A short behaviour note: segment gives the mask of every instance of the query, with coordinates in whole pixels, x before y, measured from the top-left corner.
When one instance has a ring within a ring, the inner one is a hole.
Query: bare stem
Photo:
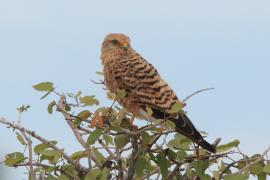
[[[205,91],[214,90],[214,88],[204,88],[206,89],[202,89],[195,92],[183,99],[182,102],[185,103],[192,97],[196,95]]]

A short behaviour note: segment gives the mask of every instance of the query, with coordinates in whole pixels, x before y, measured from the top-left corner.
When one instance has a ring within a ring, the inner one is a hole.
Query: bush
[[[50,141],[31,130],[27,129],[16,123],[12,123],[4,118],[0,118],[0,123],[4,124],[14,129],[18,140],[22,145],[28,148],[28,153],[20,152],[14,152],[6,155],[4,163],[9,167],[27,167],[29,175],[29,179],[44,179],[48,180],[59,179],[63,180],[74,179],[82,179],[89,180],[96,179],[100,180],[111,179],[181,179],[199,179],[206,180],[215,179],[236,180],[247,179],[251,176],[255,176],[261,180],[266,179],[270,172],[270,165],[269,161],[266,157],[270,148],[261,154],[256,154],[250,157],[242,153],[238,146],[240,142],[235,140],[226,144],[219,145],[220,138],[214,143],[217,147],[218,154],[211,154],[198,147],[189,139],[174,131],[174,124],[167,121],[161,120],[139,127],[130,123],[131,115],[122,108],[116,105],[115,102],[125,96],[124,90],[117,94],[108,93],[108,97],[113,101],[111,107],[99,107],[99,102],[93,95],[84,95],[80,92],[75,94],[71,93],[57,93],[52,82],[45,82],[33,86],[36,90],[45,92],[44,98],[51,94],[56,95],[58,101],[54,100],[47,107],[49,113],[61,113],[64,119],[63,123],[67,123],[72,130],[78,142],[82,146],[82,150],[68,155],[62,148],[58,146],[56,141]],[[17,109],[21,114],[30,107],[25,105]],[[38,140],[40,144],[33,144],[31,138]],[[147,112],[151,114],[151,108]],[[88,109],[96,109],[91,111]],[[206,136],[206,132],[202,135]]]

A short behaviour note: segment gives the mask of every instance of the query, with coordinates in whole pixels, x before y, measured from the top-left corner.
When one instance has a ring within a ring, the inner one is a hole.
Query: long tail
[[[213,153],[216,153],[216,149],[211,144],[204,140],[200,133],[198,131],[195,127],[191,121],[186,115],[183,111],[182,113],[178,114],[180,115],[176,118],[176,117],[167,118],[170,120],[175,123],[175,128],[177,132],[189,138],[197,144],[203,148]],[[160,111],[156,109],[153,109],[153,117],[159,119],[159,118],[170,117],[165,115],[165,113]]]
[[[195,127],[191,121],[186,115],[185,113],[180,113],[178,117],[179,118],[171,118],[170,120],[174,122],[176,126],[176,128],[175,128],[178,133],[180,133],[189,138],[197,144],[203,148],[213,153],[216,153],[216,149],[209,143],[203,139],[203,138],[196,128]]]

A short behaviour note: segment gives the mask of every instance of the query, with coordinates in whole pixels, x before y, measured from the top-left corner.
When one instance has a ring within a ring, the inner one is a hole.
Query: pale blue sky
[[[157,67],[160,73],[171,85],[177,93],[179,97],[183,98],[196,90],[208,87],[213,87],[217,89],[198,95],[190,100],[186,109],[190,117],[199,129],[209,132],[208,140],[212,141],[217,137],[222,137],[225,142],[235,139],[240,139],[243,152],[250,154],[263,151],[269,144],[270,111],[269,107],[270,97],[270,2],[266,0],[236,0],[216,1],[212,0],[198,1],[182,1],[178,0],[164,1],[158,0],[116,1],[92,1],[48,0],[44,1],[38,0],[0,0],[0,80],[1,84],[0,103],[0,117],[5,117],[14,121],[16,117],[16,108],[22,104],[29,104],[33,107],[23,115],[23,125],[38,132],[46,138],[61,141],[60,145],[70,152],[79,148],[69,129],[58,115],[48,115],[46,111],[46,105],[50,100],[39,101],[41,94],[33,90],[31,86],[36,83],[44,81],[53,81],[60,91],[68,91],[75,92],[79,89],[88,94],[96,94],[101,101],[105,101],[105,93],[98,87],[90,83],[90,79],[98,79],[94,72],[102,70],[101,64],[99,59],[101,43],[105,35],[111,32],[120,32],[125,33],[131,37],[133,47],[148,60]],[[13,151],[23,150],[12,131],[0,125],[0,162],[6,153]],[[5,177],[0,175],[1,179],[23,179],[25,169],[15,170],[8,168]],[[102,104],[109,104],[107,100]]]

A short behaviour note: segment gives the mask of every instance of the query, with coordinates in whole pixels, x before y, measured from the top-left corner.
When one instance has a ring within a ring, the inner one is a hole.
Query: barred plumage
[[[130,46],[130,38],[123,34],[109,34],[104,40],[102,47],[102,51],[101,58],[104,69],[105,83],[108,89],[112,92],[116,92],[122,89],[126,91],[127,95],[122,99],[119,102],[126,110],[132,113],[139,118],[148,120],[163,119],[165,118],[175,123],[176,127],[176,131],[184,135],[192,140],[202,147],[212,152],[215,152],[215,148],[205,141],[184,112],[180,112],[177,117],[170,114],[171,108],[175,103],[180,102],[175,93],[165,81],[161,77],[158,72],[152,64],[148,62],[133,49]],[[149,118],[145,112],[147,107],[152,108],[153,112],[152,116]]]

